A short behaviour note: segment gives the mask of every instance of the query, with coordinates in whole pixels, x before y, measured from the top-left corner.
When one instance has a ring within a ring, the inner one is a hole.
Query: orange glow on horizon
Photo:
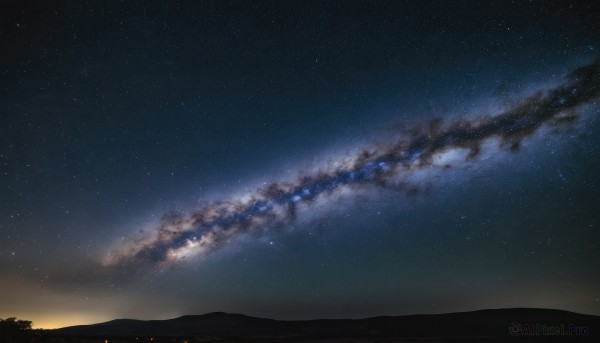
[[[51,316],[45,315],[37,316],[33,315],[27,316],[28,315],[19,316],[16,318],[30,320],[33,322],[32,327],[35,329],[54,329],[78,325],[85,325],[103,322],[113,319],[106,316],[85,314],[74,314],[71,313],[67,314],[59,314]]]

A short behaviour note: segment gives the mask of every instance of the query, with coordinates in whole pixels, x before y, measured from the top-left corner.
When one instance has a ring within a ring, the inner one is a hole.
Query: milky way
[[[160,268],[183,260],[189,256],[208,253],[226,245],[235,237],[246,233],[266,231],[282,223],[296,219],[299,206],[311,206],[318,198],[325,197],[342,189],[354,189],[361,186],[394,188],[410,192],[414,185],[405,179],[409,174],[431,167],[435,155],[454,149],[468,149],[468,160],[477,159],[484,142],[491,138],[499,138],[504,146],[518,152],[521,142],[544,126],[571,122],[577,118],[576,110],[581,106],[597,100],[600,95],[600,62],[596,61],[571,72],[563,84],[551,89],[541,89],[495,116],[480,117],[476,120],[462,120],[446,123],[439,119],[433,120],[386,143],[360,151],[355,157],[315,172],[303,175],[294,182],[274,182],[241,199],[218,201],[185,215],[166,215],[156,229],[137,239],[131,239],[115,249],[103,263],[108,268],[121,268],[143,270]]]

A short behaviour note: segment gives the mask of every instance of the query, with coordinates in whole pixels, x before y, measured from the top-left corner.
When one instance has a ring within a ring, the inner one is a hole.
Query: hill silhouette
[[[262,341],[292,341],[297,342],[314,340],[332,342],[341,338],[386,339],[385,341],[398,342],[407,340],[422,342],[431,340],[462,339],[484,341],[543,341],[556,336],[573,341],[596,341],[599,337],[600,317],[559,310],[526,308],[514,308],[512,309],[496,309],[454,313],[396,316],[384,316],[361,319],[326,319],[287,321],[253,317],[244,315],[215,312],[202,315],[189,315],[167,320],[144,320],[119,319],[97,324],[66,327],[54,331],[62,335],[86,337],[199,337],[232,338]]]

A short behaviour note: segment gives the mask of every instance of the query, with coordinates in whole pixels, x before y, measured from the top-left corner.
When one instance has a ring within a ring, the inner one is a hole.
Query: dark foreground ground
[[[600,342],[600,317],[557,310],[539,309],[498,309],[434,315],[418,315],[370,318],[353,320],[345,319],[326,320],[282,321],[235,314],[213,313],[196,316],[185,316],[168,320],[145,321],[122,319],[103,323],[38,332],[34,342],[149,342],[153,343],[162,342],[323,342],[335,343],[348,342],[551,342]]]

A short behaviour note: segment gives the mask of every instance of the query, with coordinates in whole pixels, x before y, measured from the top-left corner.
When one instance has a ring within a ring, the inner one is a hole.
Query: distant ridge
[[[567,330],[571,324],[580,329],[579,336],[568,336],[574,339],[599,339],[600,316],[580,314],[561,310],[528,308],[514,308],[510,309],[490,309],[467,312],[440,314],[428,314],[397,316],[383,316],[361,319],[323,319],[290,321],[269,319],[221,312],[214,312],[201,315],[188,315],[166,320],[143,320],[119,319],[97,324],[73,326],[54,330],[58,334],[75,336],[135,337],[199,337],[203,336],[218,337],[259,337],[266,342],[275,337],[279,338],[290,337],[311,339],[320,338],[332,339],[338,337],[373,338],[441,338],[445,337],[491,339],[515,339],[509,331],[511,324],[515,323],[523,325],[538,324],[548,327],[558,327],[562,324]],[[581,328],[585,328],[587,336],[582,336]],[[539,338],[543,339],[543,332],[539,332]]]

